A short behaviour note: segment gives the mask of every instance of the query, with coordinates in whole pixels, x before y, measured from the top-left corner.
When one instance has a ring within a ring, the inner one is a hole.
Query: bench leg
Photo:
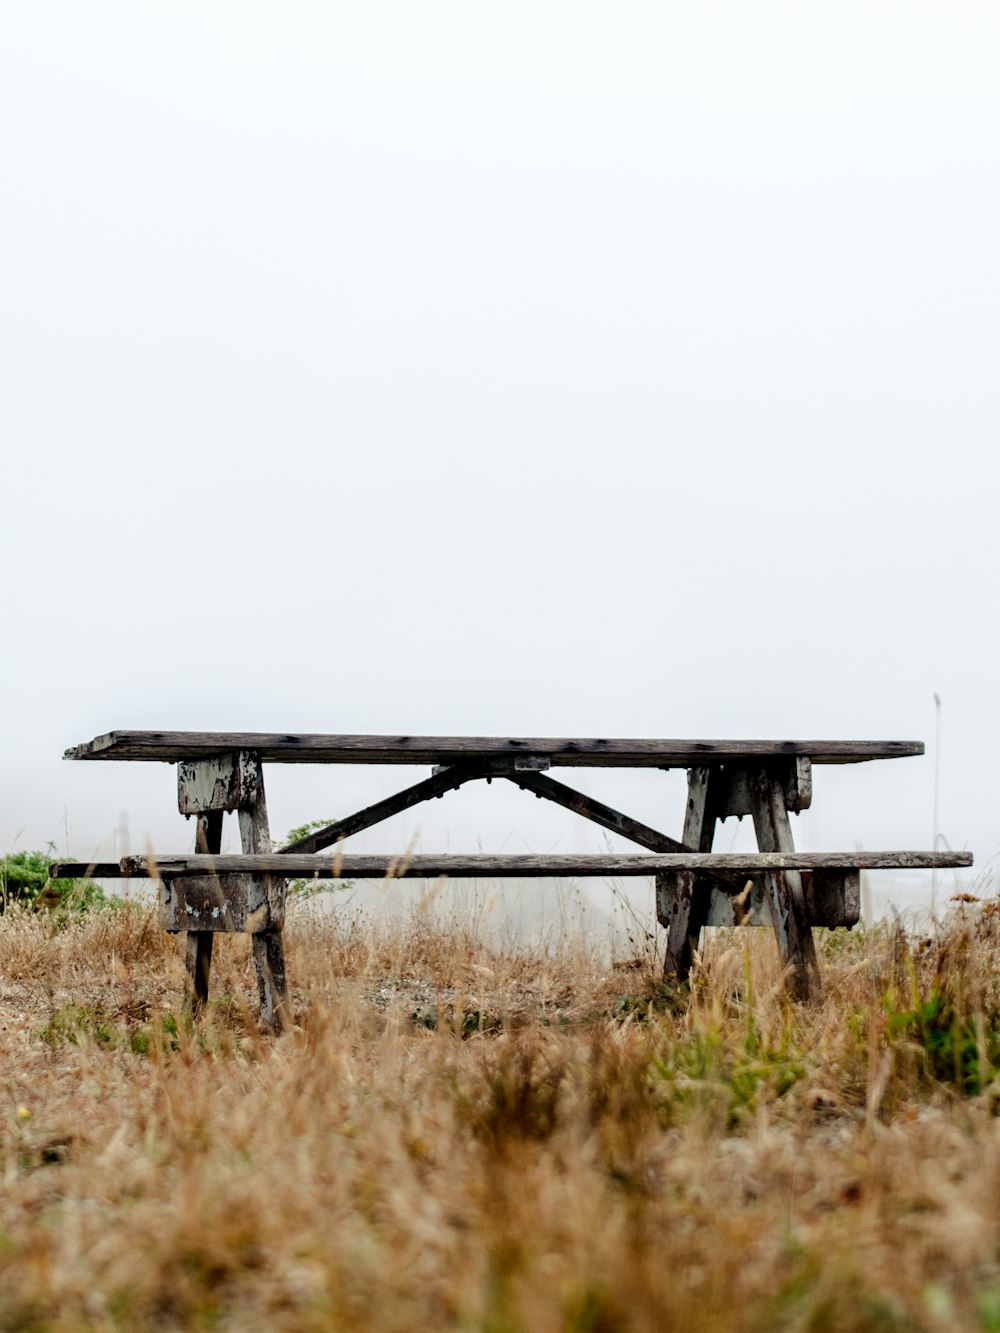
[[[657,910],[658,921],[667,929],[667,940],[664,964],[664,981],[687,981],[699,940],[704,914],[695,898],[695,874],[691,872],[666,872],[656,876]]]
[[[782,963],[788,970],[788,989],[793,998],[801,1000],[818,999],[822,996],[822,983],[801,873],[792,871],[768,871],[763,878]],[[776,772],[766,766],[750,775],[749,787],[751,809],[759,850],[763,852],[794,852],[794,847],[783,780]]]
[[[208,931],[187,931],[186,962],[187,978],[184,1011],[192,1016],[197,1016],[202,1012],[208,999],[213,940],[213,933]]]
[[[252,935],[252,948],[259,995],[262,1026],[268,1031],[279,1032],[287,1023],[287,992],[285,963],[281,930],[284,919],[286,885],[283,879],[267,877],[269,929]],[[239,818],[242,849],[245,854],[265,853],[271,851],[271,844],[262,769],[258,766],[255,801],[251,807],[239,809]]]
[[[278,929],[252,935],[252,946],[259,993],[262,1025],[270,1031],[279,1032],[287,1025],[287,990],[282,935]]]
[[[711,894],[694,872],[665,872],[656,876],[657,918],[668,934],[664,966],[664,980],[687,981],[702,928],[706,924]],[[692,851],[711,852],[716,821],[714,790],[717,779],[708,766],[690,769],[688,777],[688,797],[682,839],[684,846]]]
[[[213,940],[212,931],[188,931],[186,949],[187,985],[183,1011],[195,1017],[201,1013],[208,999]],[[195,849],[197,853],[218,854],[221,848],[223,811],[212,811],[198,816],[196,827]]]

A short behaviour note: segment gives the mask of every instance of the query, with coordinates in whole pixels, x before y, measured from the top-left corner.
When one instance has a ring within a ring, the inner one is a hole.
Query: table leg
[[[822,996],[822,984],[808,907],[799,871],[765,872],[765,887],[782,963],[789,969],[788,988],[793,998],[805,1000]],[[794,852],[794,847],[783,780],[775,770],[765,766],[749,775],[749,790],[751,809],[759,850],[763,852]]]
[[[206,931],[188,931],[186,949],[187,991],[184,1006],[184,1011],[196,1017],[202,1012],[208,999],[213,940],[213,933]]]
[[[664,980],[685,981],[688,977],[702,928],[706,923],[710,899],[708,888],[694,872],[666,872],[656,876],[657,917],[668,933],[664,970]],[[716,822],[715,797],[716,774],[708,766],[690,769],[688,777],[688,797],[682,839],[685,848],[700,852],[711,852]]]
[[[284,920],[285,884],[283,879],[269,878],[268,883],[269,930],[252,935],[252,945],[260,1002],[262,1026],[272,1031],[280,1031],[287,1023],[287,985],[281,928]],[[255,800],[252,806],[240,809],[239,816],[242,849],[245,854],[265,853],[271,851],[271,843],[262,768],[258,771]]]
[[[269,931],[252,935],[252,945],[259,993],[262,1024],[270,1030],[279,1031],[287,1024],[287,998],[285,964],[281,931]]]
[[[195,1016],[201,1013],[208,999],[213,940],[213,933],[209,931],[188,931],[186,951],[187,986],[184,1008],[185,1012]],[[218,854],[221,850],[223,811],[211,811],[198,816],[196,828],[196,853]]]

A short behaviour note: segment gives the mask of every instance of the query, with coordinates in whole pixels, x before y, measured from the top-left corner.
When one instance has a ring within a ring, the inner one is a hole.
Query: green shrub
[[[352,881],[327,881],[300,878],[288,881],[287,893],[290,898],[303,898],[326,892],[349,889],[353,887]],[[276,843],[276,849],[280,850],[319,829],[325,828],[336,822],[332,817],[308,822],[290,829],[285,839]]]
[[[23,851],[4,855],[0,860],[0,911],[4,910],[8,902],[18,902],[35,909],[60,910],[67,912],[81,912],[107,905],[111,902],[93,880],[71,878],[49,879],[49,866],[56,854],[56,845],[50,842],[45,850]]]
[[[976,1095],[992,1083],[1000,1070],[1000,1033],[994,1025],[962,1012],[954,997],[936,988],[910,1012],[889,1012],[887,1020],[890,1039],[906,1038],[923,1050],[927,1072],[935,1081],[953,1086],[961,1095]]]

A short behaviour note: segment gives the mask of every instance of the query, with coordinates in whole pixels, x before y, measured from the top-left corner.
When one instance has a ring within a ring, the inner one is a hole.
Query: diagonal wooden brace
[[[711,888],[702,875],[687,871],[659,873],[656,878],[657,917],[668,933],[664,965],[664,979],[682,982],[687,979],[698,944],[702,927],[707,924]],[[717,769],[704,766],[689,770],[688,793],[682,841],[686,849],[699,852],[711,852],[717,816],[719,775]]]

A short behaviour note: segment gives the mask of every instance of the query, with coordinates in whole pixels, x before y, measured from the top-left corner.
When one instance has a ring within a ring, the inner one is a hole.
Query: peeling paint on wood
[[[214,811],[233,811],[251,806],[255,800],[260,766],[257,754],[247,751],[238,751],[231,754],[178,763],[178,805],[180,813],[186,816]]]
[[[196,931],[254,933],[268,929],[269,923],[266,878],[247,875],[229,874],[221,876],[181,877],[162,880],[160,891],[161,922],[167,931],[192,930]]]

